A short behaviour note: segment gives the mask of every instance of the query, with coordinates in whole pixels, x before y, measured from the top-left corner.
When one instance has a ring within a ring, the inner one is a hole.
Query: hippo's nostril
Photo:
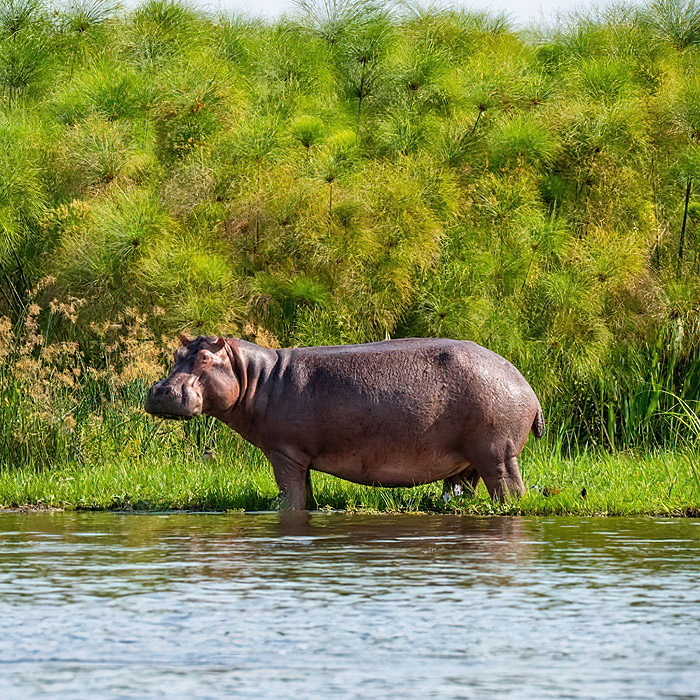
[[[175,387],[171,385],[166,385],[161,388],[160,393],[163,398],[182,399],[182,393]]]

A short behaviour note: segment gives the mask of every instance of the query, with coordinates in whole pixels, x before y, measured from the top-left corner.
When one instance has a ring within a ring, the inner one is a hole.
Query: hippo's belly
[[[388,453],[381,450],[364,449],[360,451],[337,453],[321,453],[311,461],[311,468],[355,483],[391,487],[408,487],[432,482],[450,477],[465,469],[468,465],[463,456],[445,451],[427,450],[416,452],[395,451]]]

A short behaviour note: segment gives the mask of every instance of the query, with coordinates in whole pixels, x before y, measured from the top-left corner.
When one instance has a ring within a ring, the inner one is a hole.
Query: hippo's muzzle
[[[202,400],[200,395],[191,387],[184,385],[180,388],[166,381],[162,381],[152,385],[145,402],[145,410],[149,413],[165,419],[182,420],[187,420],[202,413]]]

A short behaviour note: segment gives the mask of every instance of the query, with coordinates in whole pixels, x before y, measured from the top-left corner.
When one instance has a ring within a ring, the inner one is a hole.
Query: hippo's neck
[[[248,342],[232,339],[227,339],[234,349],[237,359],[235,371],[240,385],[240,393],[235,405],[219,418],[254,445],[260,446],[259,430],[264,419],[270,392],[270,379],[278,359],[277,351],[264,348]]]

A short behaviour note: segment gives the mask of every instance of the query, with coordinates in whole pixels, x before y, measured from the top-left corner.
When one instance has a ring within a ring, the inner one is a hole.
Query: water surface
[[[281,521],[278,514],[249,515],[49,513],[0,515],[0,683],[3,698],[314,698],[621,698],[700,698],[700,522],[694,520],[477,518],[442,516],[374,516],[313,513],[309,524]]]

